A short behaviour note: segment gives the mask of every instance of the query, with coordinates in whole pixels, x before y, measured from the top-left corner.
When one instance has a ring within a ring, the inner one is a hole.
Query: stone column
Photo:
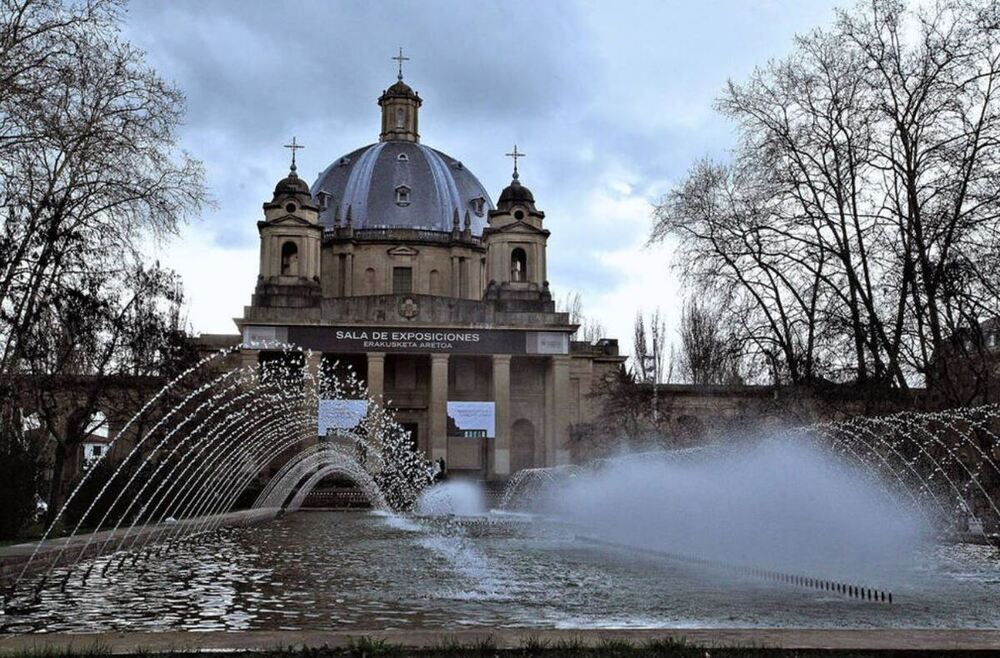
[[[531,249],[531,255],[532,261],[529,265],[526,275],[526,280],[536,283],[540,288],[544,279],[544,274],[542,270],[541,251],[537,243],[533,243]]]
[[[546,411],[545,462],[546,466],[562,465],[570,463],[569,437],[570,413],[569,370],[570,358],[566,356],[554,356],[549,359],[548,375],[546,379]]]
[[[431,449],[431,459],[444,458],[447,462],[447,409],[448,387],[448,354],[431,354],[431,380],[428,410],[429,442]]]
[[[319,380],[321,362],[323,356],[321,352],[311,351],[313,352],[302,352],[305,360],[303,376],[305,377],[311,378],[314,383],[318,384]]]
[[[369,396],[380,403],[384,393],[384,369],[385,353],[371,352],[367,354],[367,385]]]
[[[269,258],[270,252],[270,239],[261,237],[260,243],[259,275],[266,279],[270,277],[270,271],[271,271]]]
[[[493,387],[493,398],[495,405],[495,435],[492,448],[492,474],[500,478],[506,478],[510,473],[510,373],[511,355],[494,355],[492,359],[493,369],[492,377]]]

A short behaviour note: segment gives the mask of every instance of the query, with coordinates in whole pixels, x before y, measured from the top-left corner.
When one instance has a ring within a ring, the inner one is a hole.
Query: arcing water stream
[[[36,590],[45,587],[58,565],[69,565],[61,574],[62,587],[76,574],[86,582],[95,564],[103,562],[102,572],[135,562],[152,553],[159,557],[183,540],[216,531],[250,485],[276,463],[284,462],[251,507],[278,512],[297,487],[301,496],[290,504],[295,510],[309,487],[298,487],[304,474],[312,476],[311,486],[327,475],[339,472],[355,481],[380,509],[405,511],[429,482],[429,464],[409,445],[409,439],[381,404],[374,404],[353,374],[338,377],[323,369],[303,372],[295,361],[302,356],[283,345],[284,358],[263,365],[217,368],[232,353],[222,353],[206,358],[165,386],[120,430],[100,459],[125,453],[83,507],[77,499],[102,469],[99,459],[70,495],[34,551],[23,564],[14,592],[29,573],[45,572],[35,583]],[[324,438],[317,435],[320,400],[355,400],[353,407],[342,409],[349,419],[328,419],[334,430]],[[57,550],[42,550],[74,504],[84,508]]]

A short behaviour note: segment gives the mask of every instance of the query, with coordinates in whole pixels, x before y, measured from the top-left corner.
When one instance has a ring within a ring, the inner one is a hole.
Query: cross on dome
[[[294,172],[297,170],[296,163],[296,150],[305,148],[305,146],[301,145],[296,142],[296,137],[293,136],[293,138],[290,144],[283,145],[284,148],[290,149],[292,153],[292,157],[290,170]]]
[[[512,152],[505,154],[507,158],[508,157],[513,158],[514,164],[513,174],[512,178],[516,181],[519,177],[518,170],[518,158],[527,156],[523,152],[519,152],[516,144],[515,144]]]
[[[398,62],[398,80],[401,81],[403,80],[402,68],[404,60],[409,62],[410,58],[403,55],[403,50],[401,46],[399,49],[399,54],[391,59],[392,59]]]

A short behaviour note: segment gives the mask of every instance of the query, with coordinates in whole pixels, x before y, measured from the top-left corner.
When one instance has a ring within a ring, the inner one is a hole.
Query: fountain
[[[373,402],[353,373],[335,378],[330,369],[304,373],[295,365],[302,355],[290,345],[268,345],[283,354],[277,362],[221,369],[215,367],[238,352],[239,347],[207,357],[166,385],[128,421],[72,492],[20,570],[19,576],[6,595],[9,600],[33,575],[36,594],[61,565],[61,588],[76,574],[85,584],[99,562],[103,573],[154,555],[161,556],[183,541],[210,534],[229,521],[273,516],[283,509],[297,510],[310,490],[328,474],[342,474],[357,484],[377,509],[409,510],[429,480],[429,463],[409,446],[408,439],[383,406]],[[48,541],[88,482],[117,448],[131,441],[126,454],[55,547]],[[318,406],[323,399],[362,401],[364,412],[352,424],[338,427],[322,438],[317,433]],[[284,464],[263,489],[246,515],[234,517],[231,513],[238,499],[269,466],[283,460]],[[132,432],[142,418],[148,428],[136,439]]]
[[[0,632],[118,630],[141,628],[311,628],[335,618],[341,628],[367,628],[372,618],[404,628],[454,624],[603,627],[628,625],[841,626],[996,626],[1000,624],[997,554],[1000,410],[998,406],[853,419],[788,429],[765,437],[726,436],[699,448],[622,454],[586,464],[521,470],[508,480],[497,510],[488,510],[479,484],[454,478],[432,485],[428,460],[415,452],[388,412],[371,402],[356,378],[293,368],[294,349],[282,345],[286,357],[279,364],[219,370],[211,357],[172,382],[142,409],[145,431],[126,446],[125,457],[74,521],[68,539],[40,542],[7,596]],[[297,512],[313,487],[332,474],[350,479],[372,504],[371,512]],[[319,406],[326,399],[358,401],[328,435],[316,436]],[[200,602],[209,595],[227,605],[206,611]],[[139,415],[114,439],[124,446]]]
[[[824,460],[841,464],[854,478],[863,477],[865,485],[884,491],[902,513],[919,515],[927,528],[952,537],[972,527],[982,540],[1000,547],[1000,465],[1000,404],[927,413],[904,412],[882,417],[864,417],[792,428],[764,437],[718,437],[717,441],[701,447],[630,454],[593,461],[585,466],[565,466],[521,470],[510,479],[501,497],[501,508],[530,509],[549,499],[580,476],[612,468],[640,468],[649,464],[699,464],[714,456],[733,453],[738,461],[752,457],[747,448],[770,445],[770,464],[778,464],[788,451],[809,447]],[[715,479],[726,477],[728,473],[720,471]],[[766,471],[761,471],[760,480],[765,480]]]

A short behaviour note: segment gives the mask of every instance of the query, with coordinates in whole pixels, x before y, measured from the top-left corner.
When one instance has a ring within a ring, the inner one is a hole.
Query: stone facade
[[[236,321],[244,344],[243,363],[269,359],[268,340],[290,343],[314,354],[313,359],[350,365],[366,383],[371,397],[393,408],[397,419],[431,460],[444,459],[450,471],[491,479],[504,479],[519,469],[571,462],[570,425],[594,420],[590,395],[596,380],[616,372],[624,361],[614,340],[603,340],[597,346],[572,342],[576,328],[565,313],[557,312],[549,290],[546,252],[549,233],[531,192],[520,182],[516,167],[511,184],[501,192],[495,208],[484,189],[460,161],[421,145],[416,123],[422,100],[401,79],[381,95],[381,142],[336,159],[311,188],[297,176],[294,163],[288,176],[278,183],[260,221],[260,272],[250,303]],[[492,402],[495,429],[489,437],[458,433],[448,414],[449,402]]]

